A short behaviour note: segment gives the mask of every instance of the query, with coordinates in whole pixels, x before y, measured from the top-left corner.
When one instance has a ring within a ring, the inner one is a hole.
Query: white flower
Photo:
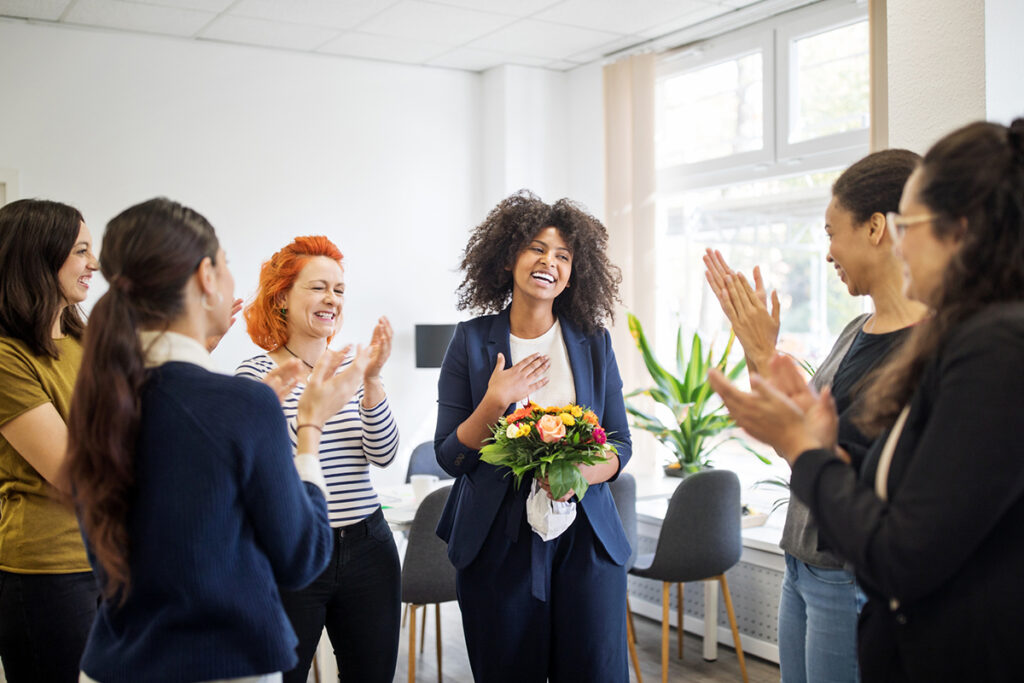
[[[507,438],[512,439],[517,438],[519,434],[519,426],[516,424],[511,424],[507,426],[506,433]]]

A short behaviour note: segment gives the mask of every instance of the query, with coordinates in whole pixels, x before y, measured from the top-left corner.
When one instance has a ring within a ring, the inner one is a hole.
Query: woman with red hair
[[[392,329],[386,317],[379,318],[371,343],[379,345],[380,353],[364,372],[363,383],[351,401],[324,425],[319,455],[328,488],[328,513],[334,533],[334,548],[328,569],[305,589],[293,592],[281,590],[283,604],[299,640],[297,667],[284,675],[285,682],[305,682],[322,631],[326,625],[343,679],[370,683],[392,681],[397,659],[400,618],[400,565],[396,545],[370,481],[369,464],[384,467],[392,463],[399,447],[398,431],[389,407],[380,372],[391,351]],[[262,265],[258,292],[244,312],[250,338],[268,353],[243,361],[235,374],[262,380],[273,369],[297,357],[311,370],[342,325],[345,285],[341,251],[325,236],[297,237]],[[296,408],[305,386],[302,381],[282,403],[294,445],[297,438]]]

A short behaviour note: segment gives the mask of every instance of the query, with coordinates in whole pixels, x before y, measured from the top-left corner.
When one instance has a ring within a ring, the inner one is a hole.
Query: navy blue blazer
[[[506,367],[511,367],[509,310],[497,314],[484,316],[458,324],[443,361],[438,387],[438,416],[434,442],[437,459],[441,467],[456,479],[437,528],[437,534],[448,543],[448,555],[456,569],[464,569],[474,560],[490,531],[499,509],[513,480],[507,469],[481,462],[479,452],[460,443],[456,434],[457,427],[468,418],[483,398],[499,352],[504,354]],[[571,321],[562,318],[561,329],[574,379],[577,404],[589,407],[595,412],[618,452],[620,472],[631,456],[631,442],[622,392],[622,383],[607,329],[586,337]],[[631,551],[610,491],[605,482],[588,488],[581,505],[597,537],[612,560],[621,565],[629,558]]]

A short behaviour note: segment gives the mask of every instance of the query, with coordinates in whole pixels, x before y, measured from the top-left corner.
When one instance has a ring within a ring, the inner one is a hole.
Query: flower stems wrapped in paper
[[[480,451],[482,461],[493,465],[509,467],[518,489],[526,473],[533,473],[534,477],[547,478],[552,498],[559,499],[572,490],[580,500],[584,497],[588,484],[578,469],[578,464],[595,465],[605,462],[610,454],[617,454],[617,450],[608,440],[608,434],[602,429],[594,412],[583,407],[573,404],[562,407],[541,408],[533,402],[500,419],[492,429],[494,435]]]

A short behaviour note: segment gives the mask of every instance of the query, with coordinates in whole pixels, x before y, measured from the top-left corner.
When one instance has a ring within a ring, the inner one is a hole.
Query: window
[[[702,254],[707,247],[720,249],[730,264],[748,274],[754,265],[760,265],[770,288],[779,290],[784,312],[780,346],[816,365],[827,353],[840,329],[867,304],[850,296],[825,259],[828,247],[823,225],[831,185],[844,168],[867,153],[869,117],[867,17],[865,9],[846,2],[821,3],[670,54],[660,61],[656,89],[656,156],[658,171],[657,269],[655,339],[658,353],[671,358],[676,327],[682,323],[687,333],[698,330],[709,339],[725,340],[729,327],[703,277]]]

